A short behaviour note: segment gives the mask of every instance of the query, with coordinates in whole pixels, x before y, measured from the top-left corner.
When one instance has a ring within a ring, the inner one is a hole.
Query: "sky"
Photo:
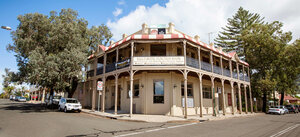
[[[17,19],[17,15],[23,15],[27,13],[33,13],[38,12],[49,16],[50,11],[59,11],[64,8],[71,8],[78,11],[80,17],[85,19],[89,22],[89,27],[105,24],[109,27],[113,34],[113,40],[115,41],[119,40],[124,33],[129,34],[133,33],[141,29],[142,22],[150,25],[153,24],[167,24],[172,21],[175,25],[175,29],[179,30],[191,36],[199,35],[201,41],[208,43],[208,33],[211,33],[211,41],[216,37],[218,32],[226,25],[227,19],[233,16],[240,6],[253,13],[257,13],[264,17],[266,22],[279,21],[284,24],[283,31],[291,31],[293,34],[293,40],[300,38],[300,8],[297,7],[300,5],[300,0],[225,0],[227,1],[221,0],[50,0],[10,0],[8,1],[0,1],[0,26],[10,26],[14,30],[16,29],[19,23]],[[9,68],[13,71],[19,70],[13,53],[9,53],[6,49],[7,44],[13,44],[9,30],[0,29],[0,94],[2,91],[2,85],[4,70],[5,68]]]

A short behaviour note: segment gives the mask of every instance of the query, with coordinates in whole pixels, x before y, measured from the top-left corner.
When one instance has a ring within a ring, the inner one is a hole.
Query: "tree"
[[[89,43],[90,51],[96,51],[98,47],[98,45],[103,45],[107,46],[108,43],[112,36],[113,36],[109,29],[106,25],[103,24],[99,26],[92,26],[92,27],[89,31],[88,33],[89,37]],[[90,53],[91,55],[91,52]]]
[[[69,97],[72,97],[76,89],[79,82],[81,81],[82,69],[87,63],[87,61],[89,46],[94,46],[99,44],[99,40],[94,40],[104,35],[106,40],[112,36],[107,34],[111,34],[108,29],[103,30],[101,29],[92,29],[90,30],[87,28],[88,22],[82,18],[78,18],[78,13],[71,9],[62,9],[59,14],[54,11],[51,11],[49,16],[37,13],[31,14],[33,13],[17,16],[20,23],[16,31],[12,31],[12,35],[14,43],[9,45],[7,50],[15,52],[19,68],[18,77],[18,81],[26,82],[28,83],[46,88],[50,90],[50,95],[53,95],[54,90],[67,92]],[[89,34],[97,34],[97,37],[94,37]],[[106,26],[102,25],[100,28]]]
[[[226,26],[221,28],[224,31],[219,32],[218,36],[215,40],[216,42],[215,44],[221,47],[227,52],[232,51],[236,51],[238,56],[242,59],[244,59],[246,48],[244,42],[242,38],[243,36],[242,32],[247,29],[253,24],[257,24],[262,23],[264,18],[261,18],[259,14],[255,13],[251,13],[247,10],[246,10],[241,7],[240,7],[237,12],[232,18],[228,18],[228,22]]]
[[[277,67],[276,66],[280,60],[280,56],[289,42],[292,38],[291,32],[283,32],[281,29],[283,25],[280,22],[276,21],[275,22],[263,24],[254,24],[242,33],[242,40],[247,48],[245,52],[246,52],[245,57],[251,67],[252,71],[252,76],[251,81],[253,88],[252,89],[257,92],[263,94],[263,111],[266,112],[267,95],[274,91],[277,84],[278,80],[275,74],[277,73]]]
[[[296,94],[296,91],[299,90],[298,80],[300,72],[300,39],[299,39],[294,42],[294,43],[287,45],[279,55],[279,60],[277,61],[275,75],[277,78],[278,83],[277,85],[277,89],[281,94],[280,105],[283,105],[284,95],[287,94]]]

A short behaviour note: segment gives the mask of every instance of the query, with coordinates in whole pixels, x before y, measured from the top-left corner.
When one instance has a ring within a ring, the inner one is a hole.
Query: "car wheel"
[[[58,111],[61,111],[61,109],[59,105],[58,107]]]
[[[64,111],[66,114],[67,112],[67,108],[65,106]]]

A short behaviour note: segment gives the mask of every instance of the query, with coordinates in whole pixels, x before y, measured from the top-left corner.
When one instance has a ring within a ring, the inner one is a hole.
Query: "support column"
[[[238,83],[238,94],[239,102],[239,106],[240,112],[238,113],[242,114],[242,106],[241,93],[240,83]]]
[[[198,56],[199,68],[201,71],[201,51],[199,50],[201,50],[199,46],[198,48]]]
[[[236,62],[237,74],[237,79],[240,80],[239,73],[239,66],[238,62]]]
[[[187,72],[185,68],[184,73],[184,96],[185,100],[184,105],[185,103],[184,108],[185,106],[184,110],[185,108],[184,118],[187,118],[187,114],[188,116],[187,111],[188,110],[187,107],[188,109],[187,102]]]
[[[39,89],[38,96],[38,101],[41,101],[40,94],[41,96],[41,91]]]
[[[38,91],[34,91],[35,97],[34,101],[36,102],[37,98],[37,93],[36,92]]]
[[[215,98],[214,85],[214,77],[211,76],[211,86],[212,100],[212,104],[213,112],[213,116],[216,116],[215,105]]]
[[[243,79],[245,82],[245,74],[246,76],[245,71],[244,65],[241,66],[243,66],[242,70],[243,68]]]
[[[96,96],[96,91],[97,93],[96,88],[96,82],[97,84],[96,80],[92,80],[92,85],[91,83],[92,87],[92,110],[95,111],[96,107],[96,100],[95,102]]]
[[[221,72],[222,76],[223,74],[223,64],[222,59],[223,61],[222,56],[220,56],[220,60]]]
[[[212,74],[213,72],[213,54],[211,50],[210,53],[210,57],[211,69]]]
[[[106,92],[106,80],[105,73],[102,79],[103,83],[102,97],[102,105],[101,103],[102,107],[101,105],[101,111],[104,112],[105,112],[105,98],[106,94],[105,96]]]
[[[200,90],[199,88],[200,94],[199,92],[200,96],[199,100],[200,102],[199,101],[200,108],[200,117],[203,117],[203,95],[202,82],[202,78],[203,74],[199,73],[201,74],[198,73],[199,80],[199,84]]]
[[[235,99],[234,92],[234,82],[230,81],[231,89],[231,98],[232,110],[232,114],[233,116],[235,114],[235,110],[233,109],[235,108],[234,105],[235,107],[234,100]]]
[[[223,112],[224,117],[226,114],[226,109],[225,96],[225,92],[224,83],[224,79],[221,80],[222,84],[222,98]]]
[[[117,101],[118,97],[118,74],[116,74],[115,77],[115,110],[114,114],[117,114],[117,105],[118,99]]]
[[[82,101],[81,104],[82,102],[82,107],[85,107],[86,105],[86,80],[83,84],[83,94]]]
[[[183,43],[184,57],[184,63],[185,67],[187,65],[186,58],[187,60],[186,55],[186,41],[184,39]]]
[[[132,41],[131,43],[131,55],[130,70],[130,95],[131,93],[130,100],[130,115],[128,116],[132,117],[133,102],[133,74],[134,76],[132,65],[133,67],[133,56],[134,52],[133,51],[134,47],[134,43]]]
[[[45,88],[43,88],[42,101],[41,99],[42,103],[46,100],[44,100],[45,98]]]
[[[250,99],[250,103],[251,107],[250,105],[251,109],[251,113],[253,113],[253,101],[251,89],[251,85],[249,85],[249,93]],[[257,109],[257,106],[256,107]]]
[[[246,85],[244,85],[244,89],[245,99],[245,109],[246,115],[248,113],[248,109],[247,98],[247,90]]]

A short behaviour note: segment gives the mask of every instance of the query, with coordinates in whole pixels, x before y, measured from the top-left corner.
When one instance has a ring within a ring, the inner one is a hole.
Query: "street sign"
[[[97,90],[103,90],[103,82],[102,81],[98,81],[97,84]]]

